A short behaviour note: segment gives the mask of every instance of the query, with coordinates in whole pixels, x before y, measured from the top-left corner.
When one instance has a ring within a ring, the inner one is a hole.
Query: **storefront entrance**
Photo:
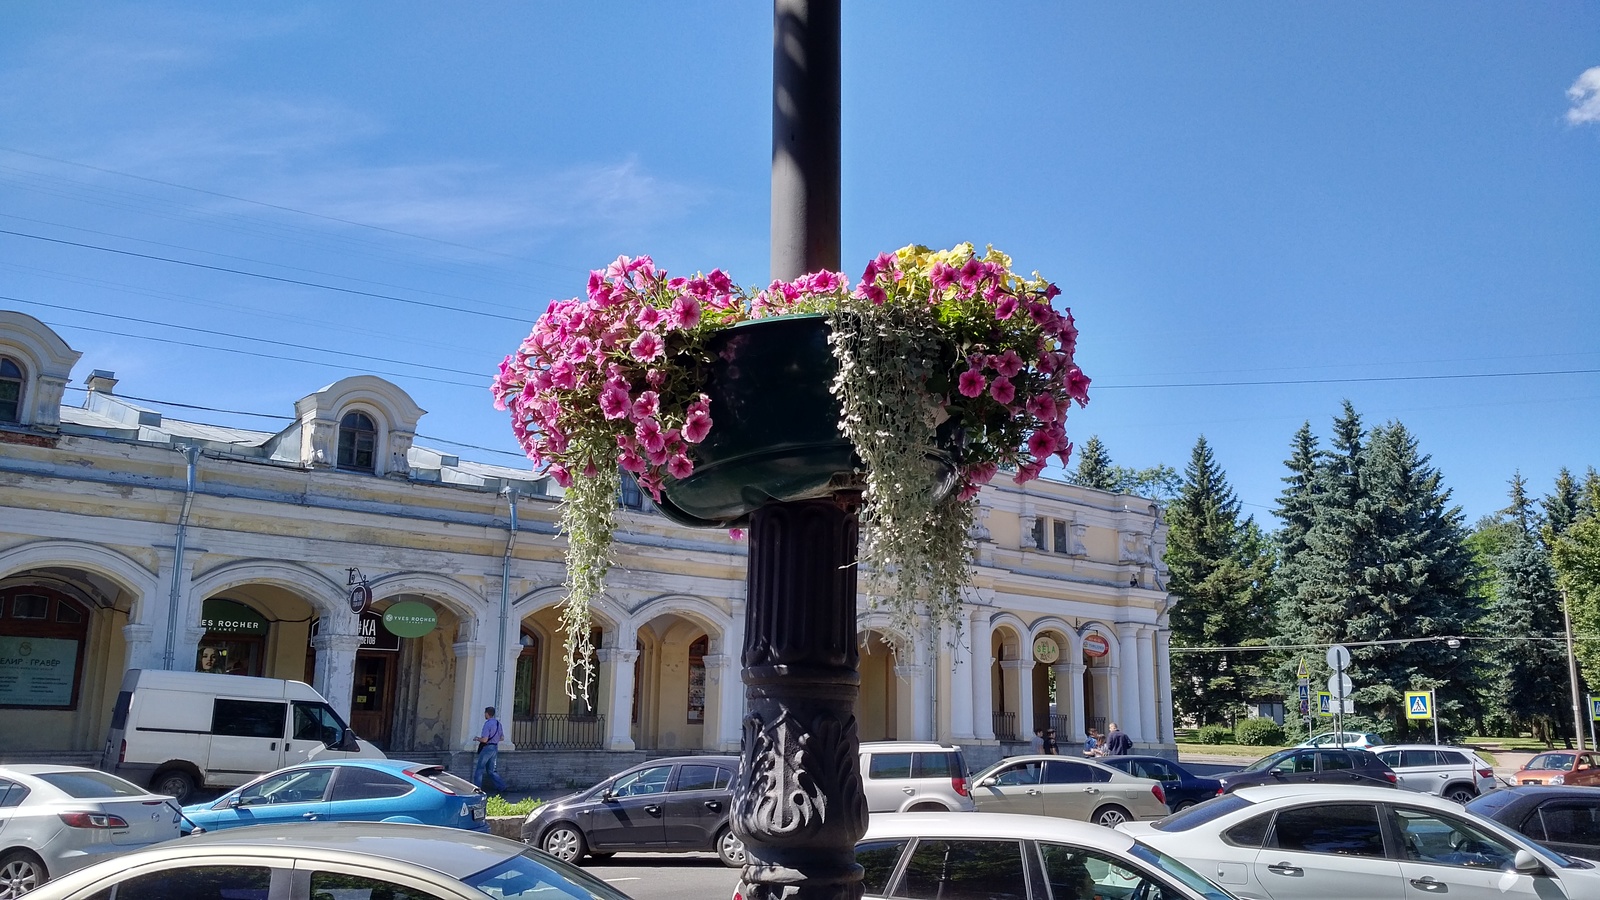
[[[385,751],[390,750],[390,731],[393,719],[394,673],[395,654],[381,651],[358,651],[356,660],[350,724],[358,736]]]

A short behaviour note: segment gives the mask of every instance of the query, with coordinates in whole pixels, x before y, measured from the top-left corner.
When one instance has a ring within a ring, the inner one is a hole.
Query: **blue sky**
[[[1600,4],[1194,4],[850,2],[844,18],[843,255],[851,278],[874,253],[908,244],[991,243],[1059,283],[1082,331],[1078,361],[1095,380],[1092,403],[1068,424],[1078,441],[1098,433],[1119,464],[1182,466],[1204,432],[1250,513],[1269,520],[1293,433],[1307,419],[1321,436],[1347,397],[1371,425],[1398,418],[1415,433],[1471,521],[1499,507],[1513,469],[1544,493],[1559,467],[1600,466],[1600,69]],[[509,428],[483,386],[549,299],[581,293],[587,271],[621,254],[648,254],[676,273],[722,267],[747,284],[768,279],[771,11],[765,3],[8,3],[0,5],[0,231],[0,305],[38,316],[84,353],[77,385],[92,367],[116,371],[120,394],[287,417],[295,399],[356,370],[386,374],[427,409],[418,440],[488,462],[515,463]],[[280,420],[170,410],[273,431]]]

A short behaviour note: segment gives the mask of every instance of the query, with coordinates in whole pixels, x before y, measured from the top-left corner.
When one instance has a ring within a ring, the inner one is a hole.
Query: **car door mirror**
[[[228,808],[236,809],[245,803],[242,797],[237,795],[228,799],[226,804]]]
[[[357,752],[361,749],[358,739],[353,730],[348,728],[344,730],[340,743],[335,749],[346,752]]]
[[[1542,869],[1542,865],[1532,853],[1524,849],[1517,849],[1514,858],[1514,867],[1517,872],[1525,874],[1533,874],[1538,872]]]
[[[997,786],[999,780],[994,776],[990,776],[981,780],[978,784],[979,787],[989,788]]]
[[[618,796],[615,790],[611,788],[607,788],[600,794],[600,799],[605,802],[614,801]]]

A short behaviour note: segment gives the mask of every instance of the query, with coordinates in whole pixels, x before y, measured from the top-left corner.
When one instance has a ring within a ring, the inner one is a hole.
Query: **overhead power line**
[[[1444,380],[1598,374],[1600,369],[1574,369],[1566,370],[1397,376],[1383,376],[1313,379],[1247,381],[1235,382],[1192,382],[1137,385],[1093,385],[1095,390],[1159,389],[1182,388],[1260,386],[1280,386]]]
[[[130,251],[22,232],[0,229],[0,235],[7,235],[124,256],[249,277],[281,283],[332,291],[493,319],[525,323],[528,317],[505,315],[462,308],[408,298],[290,278]]]

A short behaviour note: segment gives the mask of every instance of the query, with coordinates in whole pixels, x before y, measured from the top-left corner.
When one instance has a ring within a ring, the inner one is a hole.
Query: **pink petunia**
[[[1002,321],[1008,320],[1015,314],[1018,304],[1016,298],[1006,294],[997,301],[995,309],[995,319]]]
[[[644,418],[638,422],[635,428],[635,436],[641,446],[648,452],[659,452],[664,448],[666,440],[658,421],[653,418]]]
[[[712,421],[709,413],[703,410],[695,410],[691,408],[686,417],[683,429],[683,439],[689,443],[700,443],[706,438],[712,426]]]
[[[985,274],[985,267],[975,258],[967,261],[959,271],[959,282],[963,296],[970,296],[976,292]]]
[[[1073,400],[1077,401],[1080,407],[1086,406],[1089,399],[1088,394],[1091,379],[1083,373],[1079,367],[1074,364],[1068,366],[1066,383],[1067,393]]]
[[[1030,455],[1036,458],[1045,458],[1056,450],[1054,435],[1042,430],[1032,433],[1027,440],[1027,445]]]
[[[560,486],[564,488],[570,488],[572,485],[572,478],[566,469],[562,466],[552,463],[549,467],[547,471],[551,478]]]
[[[645,460],[635,451],[629,448],[618,455],[618,464],[623,470],[637,474],[645,471],[647,467]]]
[[[1058,410],[1054,395],[1047,393],[1041,393],[1035,395],[1028,400],[1025,406],[1028,413],[1043,422],[1055,422]]]
[[[1015,385],[1007,378],[1002,376],[994,380],[990,386],[990,395],[997,402],[1003,405],[1009,405],[1015,398]]]
[[[1021,485],[1038,478],[1044,467],[1044,463],[1040,461],[1033,461],[1019,467],[1017,472],[1013,478],[1014,483]]]
[[[1070,442],[1068,442],[1056,451],[1056,456],[1062,466],[1067,466],[1074,450],[1074,445]]]
[[[957,279],[958,270],[941,261],[935,264],[930,274],[930,282],[934,291],[942,291],[954,285]]]
[[[646,306],[635,315],[635,321],[642,330],[653,330],[659,328],[665,319],[664,313],[654,307]]]
[[[648,362],[661,357],[664,353],[664,342],[660,336],[652,332],[643,332],[632,343],[629,348],[630,355],[639,362]]]
[[[633,402],[632,411],[635,419],[645,419],[657,415],[659,411],[659,394],[653,390],[641,392]]]
[[[699,300],[693,296],[681,295],[673,301],[667,317],[669,325],[675,328],[684,329],[692,329],[699,324],[701,317],[701,308]]]
[[[684,479],[693,473],[694,467],[692,462],[686,455],[678,454],[671,457],[667,463],[668,474],[675,479]]]
[[[985,391],[986,381],[982,374],[975,368],[970,368],[959,376],[958,383],[959,392],[964,396],[974,398],[979,396]]]
[[[733,528],[728,530],[728,535],[730,540],[739,541],[745,539],[746,535],[745,531],[740,528]]]
[[[607,383],[599,398],[599,406],[606,420],[613,420],[626,416],[630,408],[630,404],[625,385],[617,382],[613,381]]]

